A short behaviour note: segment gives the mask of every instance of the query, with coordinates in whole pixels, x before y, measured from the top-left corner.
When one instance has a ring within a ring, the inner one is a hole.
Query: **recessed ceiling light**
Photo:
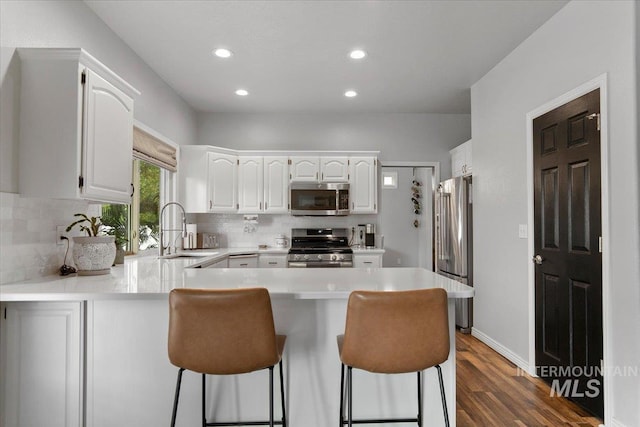
[[[349,55],[351,59],[362,59],[366,57],[368,55],[367,54],[364,50],[358,49],[351,51]]]
[[[222,58],[228,58],[232,56],[233,54],[231,51],[225,48],[218,48],[213,51],[213,52],[215,56]]]
[[[344,96],[349,97],[353,97],[357,96],[357,92],[354,90],[347,90],[344,94]]]
[[[235,94],[239,96],[246,96],[250,93],[247,90],[243,89],[239,89],[235,91]]]

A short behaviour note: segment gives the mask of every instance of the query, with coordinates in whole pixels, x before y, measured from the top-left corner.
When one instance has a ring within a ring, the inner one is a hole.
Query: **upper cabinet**
[[[351,214],[366,214],[377,213],[377,157],[364,156],[362,157],[350,157],[350,187],[351,209]]]
[[[237,192],[237,181],[236,166],[238,162],[238,157],[234,155],[212,152],[207,153],[208,171],[208,212],[236,212],[238,208],[236,200]]]
[[[319,181],[319,171],[320,157],[292,156],[288,158],[290,163],[289,165],[290,177],[290,181],[309,182],[315,182]]]
[[[346,156],[337,157],[329,156],[327,157],[290,156],[290,180],[300,182],[349,182],[349,158]]]
[[[179,199],[187,212],[195,213],[218,212],[237,212],[237,169],[238,157],[226,151],[216,151],[207,146],[181,146],[180,151],[180,163],[178,169],[178,189]]]
[[[472,140],[470,140],[450,150],[452,169],[452,176],[454,177],[471,175],[472,171]]]
[[[349,157],[320,157],[320,182],[349,182]]]
[[[264,168],[263,180],[264,208],[264,213],[287,213],[289,197],[288,190],[288,156],[264,156],[263,160]]]
[[[81,49],[20,48],[18,52],[21,60],[20,141],[19,192],[25,196],[86,200],[115,203],[130,203],[132,191],[131,181],[134,97],[141,94],[105,66]]]
[[[180,163],[178,169],[178,189],[179,199],[187,212],[194,213],[221,212],[249,214],[280,214],[289,212],[289,185],[291,181],[326,182],[350,182],[351,213],[377,213],[377,161],[376,152],[361,152],[362,156],[345,156],[319,155],[323,152],[311,152],[309,156],[304,156],[305,152],[298,151],[289,156],[287,152],[273,151],[239,151],[204,145],[180,146]]]
[[[264,177],[263,172],[263,157],[259,156],[239,156],[238,161],[238,213],[260,213],[263,209],[263,181]]]

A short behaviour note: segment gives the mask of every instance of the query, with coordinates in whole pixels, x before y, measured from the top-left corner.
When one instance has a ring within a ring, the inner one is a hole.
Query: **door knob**
[[[540,255],[535,255],[532,259],[532,260],[535,264],[540,265],[543,263],[544,258]]]

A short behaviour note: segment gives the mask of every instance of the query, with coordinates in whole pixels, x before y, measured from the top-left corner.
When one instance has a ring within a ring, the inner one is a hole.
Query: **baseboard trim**
[[[484,343],[498,353],[513,363],[519,368],[528,373],[530,373],[529,368],[529,363],[506,347],[475,327],[473,327],[472,330],[471,335],[475,337]]]

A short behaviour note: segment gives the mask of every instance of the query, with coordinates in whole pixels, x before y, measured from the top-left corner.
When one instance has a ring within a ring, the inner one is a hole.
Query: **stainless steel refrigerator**
[[[472,178],[468,177],[457,177],[441,182],[438,187],[436,206],[436,272],[470,286],[473,286],[472,249]],[[463,333],[470,333],[473,325],[473,299],[456,299],[456,325]]]

